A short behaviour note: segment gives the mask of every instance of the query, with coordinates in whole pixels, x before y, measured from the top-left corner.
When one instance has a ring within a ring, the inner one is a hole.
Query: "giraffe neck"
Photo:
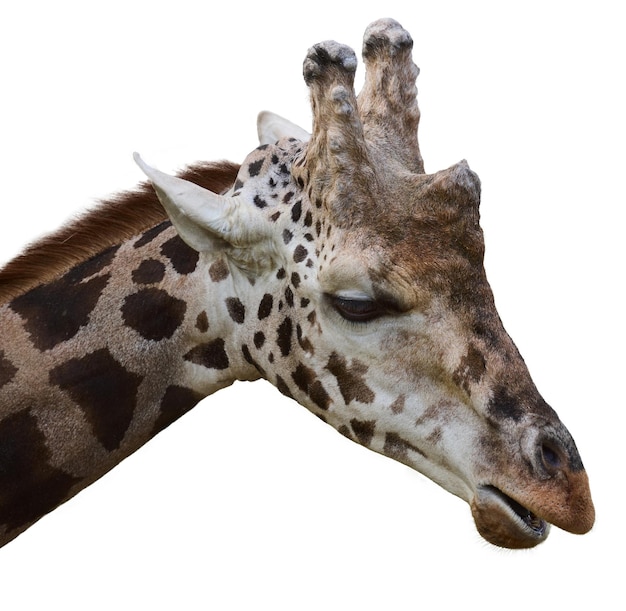
[[[44,514],[86,487],[211,393],[239,379],[258,379],[258,371],[243,358],[233,330],[241,321],[240,304],[231,296],[234,272],[220,255],[198,254],[183,243],[167,220],[134,238],[107,249],[56,278],[17,297],[0,307],[3,335],[0,339],[0,449],[4,453],[0,475],[0,544],[7,542]]]

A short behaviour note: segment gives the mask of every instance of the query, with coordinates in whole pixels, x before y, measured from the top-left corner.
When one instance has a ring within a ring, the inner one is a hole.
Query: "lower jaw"
[[[482,486],[471,503],[472,512],[478,532],[489,542],[497,546],[512,549],[532,548],[545,540],[549,533],[549,524],[493,486]]]

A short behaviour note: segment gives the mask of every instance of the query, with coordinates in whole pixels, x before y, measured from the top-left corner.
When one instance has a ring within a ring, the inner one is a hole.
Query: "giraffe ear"
[[[259,249],[267,251],[272,242],[269,222],[259,212],[254,206],[247,205],[244,200],[216,194],[193,183],[164,173],[146,164],[136,152],[133,158],[153,185],[159,199],[181,238],[191,247],[200,252],[219,249],[228,250],[243,262],[249,260],[259,259]]]
[[[269,111],[263,111],[258,115],[257,122],[257,129],[260,145],[273,144],[282,138],[287,137],[293,137],[303,142],[308,142],[311,137],[309,133],[297,125],[286,119],[276,114]]]

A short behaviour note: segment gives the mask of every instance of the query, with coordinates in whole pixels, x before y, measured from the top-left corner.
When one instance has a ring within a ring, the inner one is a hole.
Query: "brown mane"
[[[121,193],[101,202],[97,207],[52,233],[31,244],[20,254],[0,269],[0,304],[5,302],[42,283],[47,282],[82,261],[86,260],[105,249],[128,239],[165,220],[167,216],[149,183],[141,183],[136,190]],[[183,170],[178,176],[217,193],[223,192],[234,183],[239,165],[226,161],[211,163],[197,163]]]

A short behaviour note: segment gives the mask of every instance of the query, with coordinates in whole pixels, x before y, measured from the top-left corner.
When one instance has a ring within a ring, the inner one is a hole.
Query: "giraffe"
[[[393,19],[372,22],[364,34],[365,83],[358,97],[353,89],[357,58],[351,48],[330,40],[311,47],[304,60],[303,77],[310,90],[313,117],[312,134],[269,112],[258,115],[259,146],[239,166],[228,162],[196,164],[174,177],[152,168],[136,154],[134,158],[149,180],[134,191],[119,195],[29,247],[0,271],[0,544],[6,544],[47,513],[88,486],[209,395],[237,381],[265,379],[353,441],[414,468],[469,504],[478,532],[494,546],[528,549],[547,539],[550,524],[579,535],[591,530],[595,517],[587,476],[572,436],[538,392],[522,358],[498,316],[483,265],[484,242],[479,223],[480,181],[466,162],[426,175],[418,141],[417,68],[412,60],[412,37]]]

